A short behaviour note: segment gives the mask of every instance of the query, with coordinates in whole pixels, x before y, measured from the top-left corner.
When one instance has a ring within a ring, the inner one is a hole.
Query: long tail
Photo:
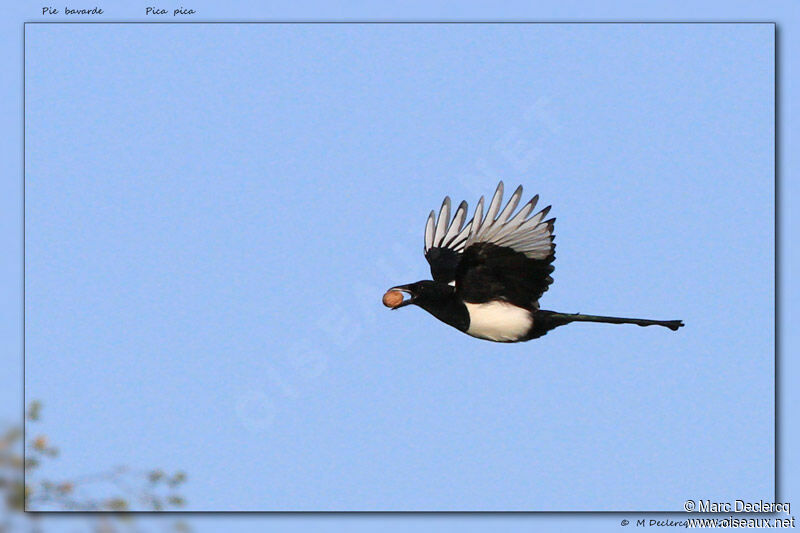
[[[534,324],[535,330],[532,337],[533,338],[546,334],[546,332],[560,326],[574,322],[592,322],[618,324],[634,324],[640,326],[648,326],[655,325],[665,327],[675,331],[684,326],[683,320],[656,320],[646,319],[613,317],[592,315],[560,313],[551,311],[539,310],[534,316]]]
[[[675,331],[684,326],[682,320],[658,320],[631,318],[625,318],[602,316],[579,314],[552,313],[551,317],[556,321],[563,321],[564,324],[572,322],[594,322],[620,324],[633,324],[641,326],[645,326],[656,325],[666,327]]]

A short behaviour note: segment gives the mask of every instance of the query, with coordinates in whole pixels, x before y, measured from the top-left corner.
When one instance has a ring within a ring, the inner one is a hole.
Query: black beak
[[[404,307],[413,303],[417,296],[409,289],[407,285],[402,285],[400,286],[392,287],[389,291],[399,291],[404,293],[410,296],[402,302],[396,306],[391,309],[394,310]]]

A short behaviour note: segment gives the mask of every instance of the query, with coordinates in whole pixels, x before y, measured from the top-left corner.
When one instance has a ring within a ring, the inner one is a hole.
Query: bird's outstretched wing
[[[553,281],[550,275],[554,269],[555,249],[553,229],[555,218],[544,220],[550,209],[550,205],[531,216],[538,201],[537,194],[512,217],[522,195],[522,186],[518,187],[502,210],[503,183],[500,182],[484,216],[483,209],[484,197],[479,200],[472,222],[467,225],[469,231],[456,267],[456,291],[467,302],[478,303],[501,299],[522,307],[538,308],[538,300]]]
[[[465,247],[470,229],[470,223],[465,224],[468,206],[463,200],[458,207],[452,219],[450,219],[451,205],[450,197],[445,197],[437,219],[433,210],[427,220],[425,231],[425,257],[429,263],[433,280],[448,283],[455,281],[456,270]]]

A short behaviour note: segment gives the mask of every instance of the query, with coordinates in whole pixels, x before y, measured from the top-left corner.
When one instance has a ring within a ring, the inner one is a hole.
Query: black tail
[[[675,331],[684,326],[682,320],[657,320],[630,318],[625,318],[602,316],[578,314],[559,313],[550,311],[541,310],[534,313],[534,327],[530,338],[537,338],[558,327],[573,322],[593,322],[617,324],[633,324],[641,326],[647,326],[656,325],[668,328]]]

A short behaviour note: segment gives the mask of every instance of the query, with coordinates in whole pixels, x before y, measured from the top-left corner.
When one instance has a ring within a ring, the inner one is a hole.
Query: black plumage
[[[555,250],[553,229],[555,218],[545,219],[550,210],[550,205],[532,215],[538,201],[537,195],[515,213],[522,195],[522,186],[518,187],[502,210],[503,183],[500,182],[484,215],[484,198],[480,199],[472,219],[467,223],[467,202],[461,202],[451,219],[451,201],[445,197],[437,219],[434,211],[429,214],[425,231],[425,253],[433,279],[394,287],[390,290],[405,292],[410,297],[393,307],[398,308],[411,304],[419,306],[444,322],[475,337],[498,342],[518,342],[538,338],[554,328],[573,322],[629,323],[642,326],[657,325],[676,330],[684,324],[678,320],[669,321],[610,317],[591,315],[558,313],[539,309],[539,300],[553,281]]]
[[[482,303],[497,299],[508,302],[519,307],[534,308],[538,306],[538,300],[553,281],[550,275],[554,270],[552,263],[555,255],[551,253],[545,259],[533,259],[508,247],[499,246],[495,244],[481,242],[469,246],[462,255],[456,271],[456,281],[457,293],[467,302]]]

